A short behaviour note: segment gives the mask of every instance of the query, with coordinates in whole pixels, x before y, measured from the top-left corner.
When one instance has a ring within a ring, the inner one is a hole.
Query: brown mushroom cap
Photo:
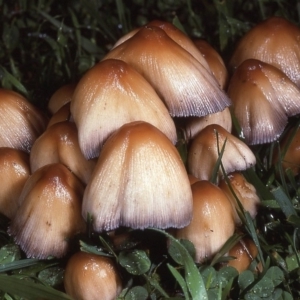
[[[53,125],[54,124],[61,122],[70,120],[71,116],[70,107],[70,102],[68,102],[65,104],[55,112],[49,120],[47,127],[47,128]]]
[[[0,147],[0,179],[1,183],[0,196],[0,212],[12,220],[18,207],[18,199],[26,182],[30,175],[29,156],[28,154],[20,150],[4,147]]]
[[[236,137],[217,124],[213,124],[206,127],[198,133],[192,142],[188,154],[188,169],[191,174],[202,180],[208,180],[211,178],[213,170],[219,157],[219,151],[221,152],[223,146],[226,140],[224,152],[222,157],[222,161],[226,174],[239,170],[244,170],[251,167],[256,163],[256,158],[248,146]],[[222,172],[219,168],[219,176],[221,176]]]
[[[201,262],[210,257],[220,250],[220,249],[228,239],[234,233],[235,227],[231,204],[222,190],[208,181],[197,181],[191,186],[193,195],[193,215],[191,223],[186,227],[176,230],[176,237],[189,240],[194,244],[196,252],[195,262]]]
[[[36,139],[46,128],[47,120],[44,115],[25,98],[19,94],[13,91],[1,88],[0,89],[0,113],[1,117],[0,122],[0,147],[6,147],[18,149],[29,153],[33,143]]]
[[[54,163],[61,163],[68,167],[83,183],[87,184],[88,181],[96,164],[96,160],[86,160],[80,149],[78,141],[78,132],[76,126],[73,122],[64,121],[55,124],[49,127],[35,142],[32,147],[30,155],[30,164],[32,173],[34,172],[43,166]]]
[[[250,30],[247,34],[242,37],[231,58],[229,65],[231,70],[236,69],[241,63],[247,59],[253,58],[272,65],[280,69],[300,88],[300,28],[282,17],[274,16],[260,23]]]
[[[112,260],[110,258],[94,254],[83,252],[78,252],[69,259],[64,274],[64,286],[67,294],[75,299],[102,300],[116,300],[122,289],[122,283],[116,267]]]
[[[159,227],[157,228],[180,227],[187,225],[191,219],[192,205],[192,199],[190,183],[183,163],[175,147],[164,134],[151,124],[144,122],[134,122],[124,125],[107,140],[101,152],[96,166],[84,194],[82,211],[85,219],[89,213],[93,219],[93,226],[96,231],[112,230],[120,226],[127,226],[133,228]]]
[[[26,182],[19,198],[19,207],[9,227],[8,232],[13,236],[15,241],[24,251],[28,257],[34,257],[44,259],[50,256],[59,257],[64,256],[69,249],[70,239],[76,234],[84,231],[86,226],[81,214],[81,201],[84,188],[82,184],[77,177],[62,164],[51,164],[41,168],[31,175]]]
[[[166,108],[163,103],[149,83],[136,71],[126,63],[120,60],[110,59],[98,63],[83,76],[76,87],[71,104],[71,112],[78,129],[79,141],[80,147],[85,157],[89,159],[98,156],[101,148],[105,140],[116,130],[124,124],[135,121],[144,121],[150,123],[158,128],[174,143],[176,143],[177,138],[175,125]]]
[[[238,120],[243,132],[245,139],[248,144],[260,144],[275,141],[283,131],[287,123],[288,117],[296,114],[300,112],[300,91],[294,83],[281,71],[273,66],[257,60],[250,59],[245,61],[237,68],[230,81],[228,89],[228,94],[233,103],[232,109],[234,114]]]
[[[243,207],[245,211],[248,211],[252,218],[255,218],[260,200],[257,194],[254,186],[246,180],[242,173],[238,172],[234,172],[228,175],[229,184],[225,179],[222,179],[219,184],[219,186],[227,196],[232,204],[234,212],[235,219],[236,225],[241,224],[241,221],[237,212],[241,210],[237,202],[236,197],[237,197]],[[232,188],[231,191],[230,187]]]
[[[188,52],[170,38],[165,31],[158,27],[154,26],[144,26],[133,36],[109,52],[104,59],[114,58],[126,61],[129,64],[145,77],[165,103],[169,111],[172,116],[202,116],[220,111],[231,104],[230,100],[224,92],[220,88],[212,73],[208,70]]]

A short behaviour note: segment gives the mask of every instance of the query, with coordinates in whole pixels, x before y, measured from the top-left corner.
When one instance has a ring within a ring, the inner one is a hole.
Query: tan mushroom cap
[[[186,227],[176,230],[176,238],[187,239],[194,244],[196,252],[195,261],[198,262],[202,262],[218,252],[220,249],[228,239],[234,233],[235,227],[231,204],[222,190],[208,181],[202,180],[204,181],[197,181],[191,186],[193,195],[193,215],[191,223]]]
[[[150,123],[159,129],[174,143],[176,143],[177,138],[175,125],[167,109],[152,87],[139,73],[126,63],[120,60],[108,59],[97,64],[84,75],[79,82],[75,90],[71,104],[71,112],[78,129],[79,141],[80,147],[84,155],[88,159],[99,156],[100,149],[107,138],[116,130],[124,124],[136,121],[144,121]]]
[[[26,182],[19,199],[19,207],[9,227],[8,232],[13,236],[16,243],[21,247],[28,257],[33,257],[42,259],[46,259],[50,256],[61,257],[65,255],[69,249],[70,240],[76,234],[84,231],[86,226],[81,214],[81,203],[83,191],[83,185],[75,175],[62,164],[51,164],[41,168],[31,175]]]
[[[204,128],[194,139],[191,144],[188,155],[188,169],[189,173],[202,180],[208,180],[211,178],[213,170],[216,164],[223,146],[226,140],[222,161],[226,174],[236,171],[245,170],[256,164],[256,159],[252,151],[247,145],[220,126],[215,123]],[[218,174],[221,176],[222,172],[220,167]]]
[[[70,83],[72,84],[68,84],[64,85],[54,92],[49,101],[47,107],[49,111],[52,115],[56,113],[60,108],[71,101],[74,90],[75,90],[76,84]]]
[[[226,87],[229,77],[227,69],[223,60],[220,54],[206,41],[202,39],[195,39],[197,40],[192,40],[199,51],[203,56],[207,62],[210,69],[217,80],[221,88],[223,89]]]
[[[229,184],[225,179],[222,179],[219,184],[219,186],[227,196],[232,204],[234,212],[235,221],[237,225],[241,224],[241,221],[237,212],[241,210],[237,202],[236,197],[237,197],[244,210],[249,212],[250,215],[253,219],[256,216],[260,200],[257,194],[254,186],[246,180],[242,173],[238,172],[234,172],[228,175]]]
[[[67,294],[76,299],[99,300],[116,300],[122,289],[122,283],[115,264],[114,263],[111,258],[84,252],[76,252],[68,261],[64,275],[64,286]]]
[[[96,164],[96,160],[86,160],[80,149],[78,139],[78,132],[76,126],[73,122],[64,121],[55,124],[48,128],[35,142],[32,147],[30,155],[30,164],[32,173],[44,166],[48,164],[61,163],[68,167],[83,183],[87,184]]]
[[[45,130],[47,123],[46,117],[25,98],[21,95],[13,91],[1,88],[0,89],[0,113],[1,117],[0,122],[0,147],[6,147],[18,149],[29,153],[33,143],[40,134]]]
[[[232,109],[242,129],[245,140],[248,144],[259,144],[271,142],[277,139],[284,129],[288,121],[288,117],[300,113],[300,91],[296,85],[281,71],[273,66],[257,60],[250,59],[245,61],[237,68],[230,81],[228,89],[228,94],[233,103]]]
[[[95,169],[85,191],[83,201],[83,215],[86,219],[88,214],[92,215],[94,230],[99,231],[105,230],[109,231],[121,226],[143,229],[149,227],[167,228],[172,227],[183,227],[190,222],[192,210],[192,199],[190,183],[183,163],[175,147],[166,136],[151,124],[144,122],[133,122],[124,125],[107,140],[101,152]]]
[[[71,119],[70,106],[70,102],[69,102],[65,104],[60,108],[59,108],[57,112],[53,114],[51,118],[49,120],[47,127],[48,128],[54,124],[65,121],[69,121]]]
[[[202,116],[220,111],[231,104],[230,100],[224,92],[220,88],[212,73],[208,70],[188,52],[170,38],[166,32],[160,28],[155,26],[143,26],[137,33],[117,47],[111,50],[104,58],[103,60],[113,58],[125,61],[129,64],[145,77],[148,82],[152,85],[158,94],[163,100],[172,116]]]
[[[299,88],[300,86],[300,28],[282,17],[274,16],[260,23],[250,30],[247,34],[242,37],[231,58],[229,65],[231,70],[236,69],[244,60],[252,58],[257,59],[281,69]]]
[[[0,212],[10,219],[12,219],[14,216],[18,207],[18,200],[26,181],[30,177],[29,155],[23,151],[11,148],[4,147],[0,147],[0,180],[1,184],[0,195]]]

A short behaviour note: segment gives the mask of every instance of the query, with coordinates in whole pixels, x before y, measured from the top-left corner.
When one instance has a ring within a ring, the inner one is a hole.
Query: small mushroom
[[[68,102],[60,108],[59,108],[57,112],[55,112],[49,120],[47,127],[48,128],[54,124],[65,121],[69,121],[71,118],[70,106],[70,102]]]
[[[57,163],[61,163],[68,167],[83,183],[87,184],[94,168],[96,163],[96,159],[89,160],[85,159],[80,149],[78,139],[78,132],[75,123],[66,121],[64,121],[52,125],[36,140],[32,147],[30,155],[30,165],[32,173],[33,173],[40,168],[48,164]]]
[[[96,231],[111,230],[123,226],[139,229],[150,227],[166,228],[173,227],[183,227],[190,222],[192,210],[192,199],[190,183],[183,163],[176,148],[164,134],[151,124],[142,121],[125,124],[110,137],[104,145],[91,178],[85,190],[82,209],[84,218],[90,215],[93,220],[93,226]]]
[[[219,86],[211,71],[209,71],[187,51],[169,37],[167,33],[161,28],[154,26],[143,26],[138,32],[115,48],[110,51],[104,58],[104,60],[113,58],[125,61],[143,75],[146,79],[154,88],[158,94],[165,103],[172,117],[173,116],[202,116],[220,111],[231,104],[230,100],[225,93]]]
[[[6,147],[18,149],[29,153],[33,143],[36,139],[45,129],[47,124],[47,120],[45,116],[25,98],[21,95],[13,91],[1,88],[0,89],[0,113],[1,117],[0,122],[0,147]]]
[[[211,179],[212,173],[224,146],[224,150],[222,158],[222,162],[226,174],[236,171],[245,170],[256,164],[256,159],[253,153],[249,147],[239,139],[227,131],[222,127],[216,124],[213,124],[206,127],[198,133],[192,142],[188,154],[188,171],[197,178],[203,180],[207,180]],[[218,173],[221,178],[222,172],[220,167]]]
[[[210,258],[213,254],[217,253],[224,244],[234,232],[235,226],[233,214],[231,205],[227,197],[220,188],[208,181],[203,180],[195,182],[191,187],[193,196],[193,214],[191,223],[186,227],[176,230],[175,236],[180,239],[186,239],[190,241],[194,244],[196,252],[195,261],[200,263]]]
[[[259,60],[272,65],[278,68],[288,76],[290,80],[300,87],[300,30],[298,26],[287,20],[281,17],[274,16],[260,23],[253,28],[246,34],[241,39],[233,54],[229,63],[229,67],[233,71],[244,61],[251,58]]]
[[[29,178],[30,174],[29,156],[28,153],[16,149],[4,147],[0,147],[0,179],[1,183],[0,198],[0,212],[10,219],[12,219],[14,216],[18,207],[18,200],[26,181]]]
[[[175,144],[177,139],[176,130],[174,123],[163,103],[149,83],[135,70],[126,63],[120,60],[108,59],[97,64],[84,75],[79,82],[75,90],[71,104],[71,112],[78,129],[79,143],[84,156],[88,159],[99,156],[100,149],[107,138],[116,130],[124,124],[135,121],[144,121],[152,124],[162,131]]]
[[[16,243],[21,247],[28,257],[33,257],[43,259],[53,256],[58,258],[64,256],[69,249],[70,241],[76,234],[85,230],[86,225],[81,215],[81,203],[84,187],[77,177],[62,164],[50,164],[39,169],[29,177],[26,182],[19,198],[19,206],[11,223],[8,229],[8,233],[13,236]]]
[[[240,211],[240,207],[237,201],[238,200],[242,206],[245,211],[248,211],[251,217],[255,218],[260,200],[253,185],[247,181],[245,177],[239,172],[233,172],[227,176],[228,182],[224,179],[219,182],[219,186],[227,196],[232,204],[234,212],[235,221],[237,225],[241,224],[241,221],[237,211]]]
[[[296,85],[281,71],[273,66],[255,59],[250,59],[245,61],[237,68],[230,81],[228,89],[228,94],[233,103],[232,110],[238,121],[242,129],[245,140],[248,144],[259,144],[271,142],[277,139],[284,129],[288,121],[288,117],[300,113],[300,91]]]
[[[75,299],[96,300],[115,300],[122,291],[122,283],[115,264],[114,263],[111,258],[84,252],[76,252],[68,261],[64,275],[64,286],[67,294]]]

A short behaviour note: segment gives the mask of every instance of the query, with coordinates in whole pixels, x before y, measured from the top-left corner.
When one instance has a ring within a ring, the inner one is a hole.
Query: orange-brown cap
[[[189,240],[194,244],[196,252],[195,261],[197,262],[201,262],[209,258],[219,250],[234,232],[235,226],[231,204],[230,203],[223,191],[213,184],[208,181],[203,180],[195,182],[191,187],[193,195],[193,215],[191,223],[186,227],[176,230],[176,237]]]
[[[85,191],[83,201],[83,215],[85,219],[89,213],[92,217],[95,231],[112,230],[120,226],[143,229],[149,227],[167,228],[172,227],[183,227],[190,222],[192,210],[192,197],[189,179],[183,163],[176,148],[164,134],[151,124],[144,122],[133,122],[124,125],[111,136],[104,145],[93,173]]]
[[[187,51],[169,37],[167,33],[161,28],[154,26],[144,26],[135,34],[117,47],[113,49],[106,55],[104,59],[114,58],[124,60],[142,74],[153,87],[166,104],[172,116],[202,116],[220,111],[231,104],[230,100],[225,93],[219,86],[211,71],[209,71]]]
[[[116,300],[122,289],[122,283],[116,267],[111,258],[84,252],[76,252],[68,261],[64,275],[64,286],[67,294],[75,299],[98,300]]]
[[[13,236],[16,243],[21,247],[28,257],[32,257],[45,259],[50,256],[61,257],[65,255],[69,249],[69,245],[70,241],[74,235],[85,230],[86,225],[81,215],[81,201],[84,188],[83,185],[71,171],[61,164],[50,164],[39,169],[29,177],[25,184],[19,199],[19,207],[9,227],[8,232]]]
[[[124,124],[135,121],[144,121],[150,123],[158,128],[174,143],[176,143],[177,137],[174,123],[163,103],[149,83],[133,68],[123,61],[114,59],[108,59],[97,64],[86,73],[78,83],[73,96],[71,104],[71,112],[78,129],[79,141],[80,147],[85,157],[89,159],[98,156],[101,148],[105,140],[116,130]]]

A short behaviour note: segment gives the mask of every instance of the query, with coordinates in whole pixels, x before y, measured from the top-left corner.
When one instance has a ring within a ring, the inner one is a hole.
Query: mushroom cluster
[[[118,41],[107,55],[83,75],[77,84],[64,86],[51,97],[48,108],[51,115],[49,120],[20,95],[6,90],[0,90],[0,110],[3,117],[0,122],[4,134],[0,136],[0,166],[5,174],[3,178],[11,183],[0,195],[0,212],[11,219],[8,231],[28,256],[40,258],[63,257],[70,251],[70,241],[77,234],[85,232],[87,222],[91,220],[93,230],[98,233],[113,231],[121,227],[143,230],[150,227],[165,229],[174,228],[175,237],[191,240],[196,248],[195,262],[202,263],[217,253],[242,222],[241,217],[246,210],[254,219],[259,203],[259,198],[253,185],[245,179],[242,172],[254,166],[256,159],[249,145],[272,142],[282,133],[289,117],[300,113],[300,94],[298,77],[286,71],[281,61],[266,61],[259,53],[271,52],[270,48],[258,48],[244,54],[240,52],[249,49],[247,39],[253,41],[255,36],[269,28],[264,34],[268,42],[252,42],[253,46],[272,44],[276,50],[278,34],[271,28],[285,35],[285,27],[297,37],[300,33],[277,17],[264,22],[248,33],[238,46],[229,64],[231,75],[227,70],[221,57],[206,41],[193,41],[170,23],[154,21],[129,33]],[[84,286],[97,285],[99,280],[116,269],[110,260],[79,253],[69,260],[65,279],[66,291],[75,297],[88,297]],[[121,292],[121,280],[115,273],[110,284],[113,296],[107,292],[105,280],[98,284],[104,298],[115,297]],[[178,130],[182,130],[187,149],[186,162],[176,149]],[[232,133],[231,113],[235,115],[242,129],[244,140]],[[86,283],[73,274],[83,272],[94,281]],[[229,255],[246,252],[244,242],[241,249],[237,245]],[[296,43],[300,39],[286,36]]]

